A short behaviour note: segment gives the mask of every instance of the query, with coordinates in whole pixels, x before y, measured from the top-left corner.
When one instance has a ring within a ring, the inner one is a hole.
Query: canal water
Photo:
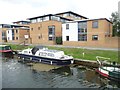
[[[0,80],[2,84],[2,88],[115,88],[120,87],[116,84],[112,83],[111,84],[109,80],[101,78],[95,71],[94,69],[90,69],[85,67],[77,66],[76,65],[68,67],[63,67],[48,71],[37,71],[31,68],[33,67],[29,66],[26,64],[18,62],[19,61],[15,58],[11,59],[0,58],[0,66],[3,68],[1,69],[0,67],[0,72],[2,73],[2,78],[0,75]]]

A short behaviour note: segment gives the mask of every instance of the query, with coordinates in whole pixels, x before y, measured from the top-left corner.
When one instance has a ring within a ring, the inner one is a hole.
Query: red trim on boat
[[[0,52],[12,52],[12,50],[0,50]]]
[[[102,72],[97,69],[96,72],[97,72],[101,75],[105,77],[109,78],[109,75]]]

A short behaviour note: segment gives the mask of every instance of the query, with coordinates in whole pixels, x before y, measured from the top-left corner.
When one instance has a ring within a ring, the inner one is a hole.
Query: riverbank
[[[46,46],[47,47],[50,49],[61,50],[65,52],[65,54],[73,56],[75,58],[83,60],[87,60],[96,61],[96,56],[107,57],[105,58],[109,58],[111,59],[107,61],[112,62],[114,61],[118,63],[120,63],[120,60],[117,59],[119,59],[118,56],[118,51],[110,50],[94,50],[82,48],[78,48],[66,47],[60,47]],[[31,48],[35,46],[30,45],[30,46],[17,45],[13,44],[9,44],[12,48],[14,50],[22,50],[27,48]]]

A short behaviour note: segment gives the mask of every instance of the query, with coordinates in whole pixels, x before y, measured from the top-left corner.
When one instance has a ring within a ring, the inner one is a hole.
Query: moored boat
[[[65,66],[63,65],[69,65],[73,63],[73,57],[71,56],[65,55],[63,51],[55,50],[51,50],[42,46],[35,46],[37,47],[25,49],[20,52],[18,52],[18,57],[22,59],[31,61],[36,62],[44,63],[54,65],[58,65],[63,66],[61,65]]]
[[[0,52],[3,58],[4,57],[13,57],[13,49],[12,51],[11,46],[7,45],[0,45]]]
[[[110,67],[106,66],[100,66],[96,71],[102,76],[110,79],[120,81],[120,68],[118,67],[114,67],[110,66],[112,67],[108,66]]]
[[[120,68],[114,61],[112,65],[111,64],[105,65],[101,64],[103,63],[101,62],[100,61],[97,57],[97,60],[99,64],[98,70],[97,68],[96,71],[97,72],[102,76],[112,80],[115,80],[120,82]]]
[[[12,50],[10,46],[8,45],[0,45],[0,52],[3,53],[12,52]]]

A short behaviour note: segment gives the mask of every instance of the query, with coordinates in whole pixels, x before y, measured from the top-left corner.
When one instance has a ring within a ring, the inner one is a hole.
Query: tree
[[[113,36],[119,36],[120,38],[120,21],[119,17],[118,12],[114,12],[110,15],[112,16],[111,20],[113,23]]]

